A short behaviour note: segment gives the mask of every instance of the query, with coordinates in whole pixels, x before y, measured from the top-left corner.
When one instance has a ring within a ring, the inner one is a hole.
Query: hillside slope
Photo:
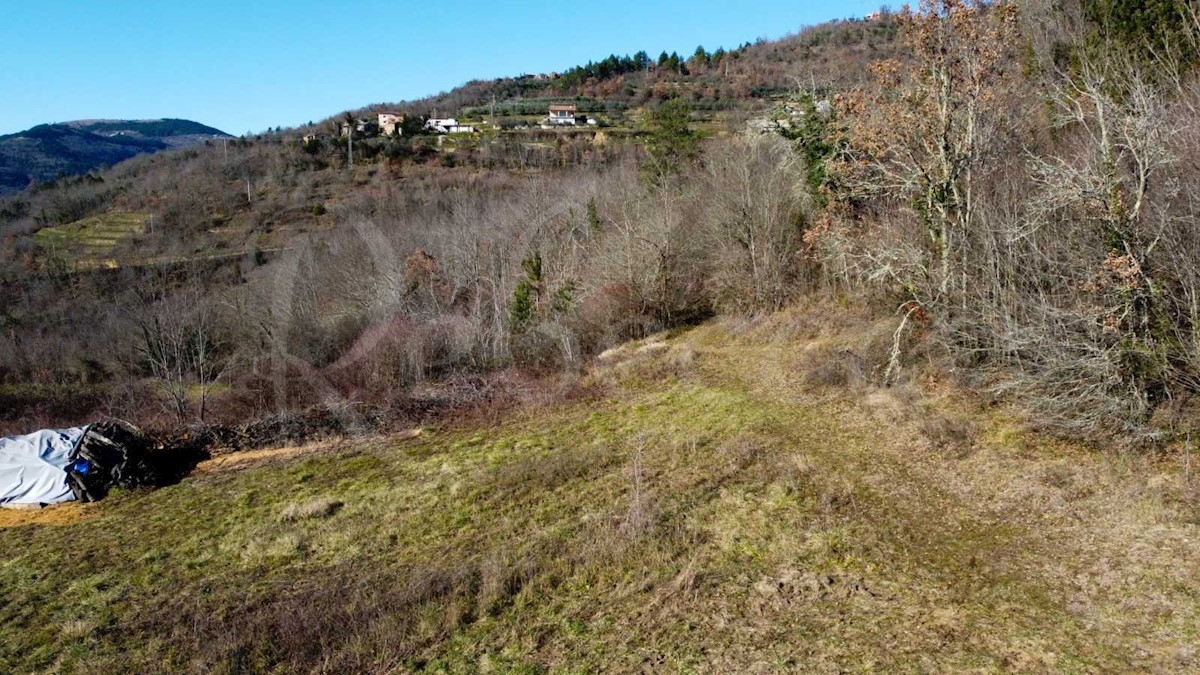
[[[723,47],[710,51],[701,46],[693,53],[611,55],[553,73],[517,75],[486,80],[474,80],[438,94],[412,101],[380,103],[334,116],[319,124],[301,127],[307,131],[323,130],[348,115],[361,115],[372,111],[400,110],[421,115],[459,116],[470,119],[532,113],[544,115],[549,102],[572,101],[580,104],[580,112],[609,112],[652,105],[676,97],[686,100],[695,111],[756,111],[799,87],[818,89],[844,89],[866,79],[870,62],[895,56],[899,48],[898,25],[890,14],[876,20],[846,19],[806,27],[775,40],[762,39],[727,50]]]
[[[840,335],[810,330],[814,322],[792,313],[735,333],[717,324],[624,347],[605,356],[580,386],[584,399],[535,409],[496,425],[437,428],[414,440],[385,439],[295,450],[236,471],[218,467],[155,493],[126,495],[55,518],[70,523],[0,529],[0,662],[6,670],[281,671],[768,671],[1178,671],[1196,667],[1200,604],[1193,582],[1200,570],[1195,504],[1179,500],[1179,480],[1151,463],[1105,457],[1032,436],[1000,414],[966,407],[957,396],[923,395],[911,388],[831,395],[807,383],[806,354],[851,340],[889,334],[893,324],[863,322]]]
[[[56,124],[39,125],[28,130],[0,137],[0,196],[24,190],[30,183],[50,180],[60,175],[77,175],[108,165],[115,164],[140,154],[200,144],[209,139],[229,136],[218,130],[192,121],[167,119],[134,121],[124,120],[89,120]]]

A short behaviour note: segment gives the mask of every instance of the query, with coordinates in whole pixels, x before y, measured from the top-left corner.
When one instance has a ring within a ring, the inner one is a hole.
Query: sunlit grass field
[[[1042,439],[1000,414],[964,406],[960,398],[898,390],[825,391],[805,378],[805,347],[838,343],[840,336],[795,336],[782,319],[750,332],[713,325],[609,352],[576,386],[586,394],[521,412],[496,425],[464,423],[426,430],[415,438],[371,438],[302,448],[235,469],[204,471],[160,491],[120,494],[99,504],[72,508],[59,524],[27,524],[0,529],[0,669],[5,671],[160,672],[498,672],[1035,671],[1089,672],[1185,670],[1196,666],[1198,549],[1194,509],[1168,498],[1174,488],[1162,470]],[[930,420],[959,420],[967,435],[932,433]]]

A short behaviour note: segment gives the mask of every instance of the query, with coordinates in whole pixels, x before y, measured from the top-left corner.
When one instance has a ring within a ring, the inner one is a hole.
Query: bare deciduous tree
[[[927,263],[922,266],[923,280],[909,285],[922,296],[914,299],[931,306],[945,300],[956,278],[955,265],[968,247],[976,219],[976,197],[982,166],[1000,147],[1002,117],[996,111],[1007,103],[1013,72],[1012,48],[1016,29],[1016,4],[1007,2],[993,4],[977,0],[922,0],[917,11],[906,10],[897,16],[913,59],[880,61],[873,66],[875,85],[839,99],[839,113],[850,129],[850,141],[842,155],[830,167],[834,179],[854,197],[884,196],[913,213],[927,231]]]

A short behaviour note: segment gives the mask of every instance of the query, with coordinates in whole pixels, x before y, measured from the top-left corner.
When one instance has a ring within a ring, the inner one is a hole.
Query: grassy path
[[[879,606],[873,620],[905,630],[889,669],[920,663],[938,669],[971,667],[1079,672],[1194,669],[1200,593],[1195,504],[1169,505],[1165,488],[1176,478],[1142,458],[1109,457],[1059,444],[1019,431],[1012,421],[955,403],[952,396],[927,400],[912,391],[867,391],[856,397],[820,398],[801,382],[797,345],[768,341],[758,334],[739,341],[718,333],[702,340],[712,356],[703,378],[711,383],[743,389],[760,401],[782,406],[780,427],[820,472],[852,488],[859,513],[851,520],[860,526],[855,542],[863,558],[874,561],[876,582],[890,589],[896,602]],[[807,423],[789,423],[797,410],[821,410],[842,435],[842,442],[820,442]],[[947,424],[946,415],[967,417],[974,429],[955,447],[938,447],[939,424]],[[962,649],[955,661],[943,660]]]

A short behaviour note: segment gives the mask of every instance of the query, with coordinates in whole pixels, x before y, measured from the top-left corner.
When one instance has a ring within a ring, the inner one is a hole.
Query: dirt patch
[[[335,445],[327,443],[322,443],[302,446],[293,446],[277,448],[234,452],[203,461],[196,466],[194,474],[205,474],[241,468],[255,464],[266,463],[272,460],[291,458],[303,455],[318,454],[335,449]]]
[[[71,524],[95,517],[95,506],[82,504],[78,502],[69,502],[44,508],[22,509],[0,508],[0,529],[18,527],[26,525],[43,525],[54,526]]]
[[[777,576],[764,576],[754,587],[757,596],[755,607],[760,612],[789,606],[796,603],[806,603],[824,599],[845,600],[857,597],[870,598],[878,597],[876,593],[869,589],[863,577],[851,574],[827,574],[794,570],[785,570]]]

